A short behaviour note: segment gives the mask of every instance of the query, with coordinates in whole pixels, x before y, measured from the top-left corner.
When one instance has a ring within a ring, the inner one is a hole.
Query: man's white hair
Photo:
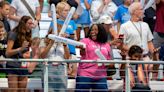
[[[131,15],[133,14],[135,10],[139,8],[141,6],[142,7],[141,3],[139,2],[133,2],[129,7],[128,9]]]

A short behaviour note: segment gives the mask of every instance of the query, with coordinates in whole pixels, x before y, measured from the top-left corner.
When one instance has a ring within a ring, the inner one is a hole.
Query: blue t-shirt
[[[75,24],[74,20],[70,20],[70,21],[66,29],[65,33],[67,33],[69,35],[74,34],[74,32],[77,28],[76,24]],[[70,54],[76,54],[75,50],[75,46],[68,44],[69,50],[70,50]],[[58,24],[63,25],[64,23],[64,21],[63,20],[59,20],[58,18],[57,22]],[[50,27],[53,27],[53,22],[51,22]]]
[[[83,11],[79,18],[75,20],[76,24],[82,24],[89,25],[91,23],[89,10],[87,10],[85,4],[84,5],[84,0],[80,0],[80,5],[82,6],[83,10]],[[88,3],[91,5],[92,0],[88,0]]]
[[[115,20],[117,20],[121,22],[121,24],[122,24],[130,20],[131,17],[127,7],[123,6],[125,5],[120,5],[118,8],[118,9],[115,14],[114,19]]]

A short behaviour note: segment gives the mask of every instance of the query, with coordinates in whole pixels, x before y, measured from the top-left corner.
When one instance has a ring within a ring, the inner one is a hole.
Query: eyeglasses
[[[32,25],[34,23],[30,22],[27,22],[27,24]]]

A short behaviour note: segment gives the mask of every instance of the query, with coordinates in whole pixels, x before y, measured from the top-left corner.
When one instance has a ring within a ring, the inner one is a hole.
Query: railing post
[[[48,92],[48,60],[46,58],[44,62],[45,63],[44,68],[44,92]]]
[[[129,67],[129,60],[126,64],[126,68],[125,81],[126,83],[125,84],[126,88],[125,86],[125,92],[131,92],[130,83],[130,78],[129,71],[130,73],[129,69],[130,65]]]

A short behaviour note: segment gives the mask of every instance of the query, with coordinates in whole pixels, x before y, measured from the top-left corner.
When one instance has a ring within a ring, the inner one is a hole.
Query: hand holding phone
[[[124,38],[124,34],[120,34],[119,37],[119,39],[123,40]]]

